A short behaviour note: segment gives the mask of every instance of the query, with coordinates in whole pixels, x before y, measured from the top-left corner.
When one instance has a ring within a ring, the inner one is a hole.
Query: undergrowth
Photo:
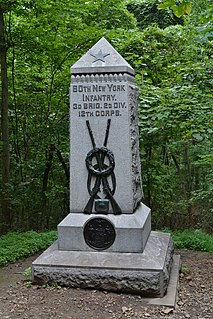
[[[34,254],[35,253],[44,250],[52,244],[57,238],[57,231],[49,231],[41,233],[38,233],[34,231],[29,231],[22,233],[12,232],[7,234],[0,237],[0,266],[4,265],[11,262],[15,262],[16,260],[24,258]]]
[[[171,233],[173,239],[174,245],[176,249],[187,249],[197,251],[213,252],[213,236],[200,230],[191,230],[175,231],[171,231],[168,229],[163,229],[162,231]]]
[[[27,231],[29,232],[20,233],[12,232],[7,234],[0,237],[0,267],[8,263],[14,262],[20,259],[25,258],[37,252],[44,250],[50,246],[57,238],[57,231],[49,231],[41,233],[38,233],[34,231]],[[192,250],[199,251],[213,252],[213,237],[209,234],[203,232],[199,230],[171,231],[167,229],[161,230],[172,234],[173,239],[175,248],[180,249],[188,249]]]

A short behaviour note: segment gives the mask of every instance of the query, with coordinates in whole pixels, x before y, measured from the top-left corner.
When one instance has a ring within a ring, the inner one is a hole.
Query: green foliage
[[[32,267],[28,267],[27,270],[26,268],[23,274],[24,276],[28,277],[32,275]]]
[[[33,283],[32,282],[31,280],[28,280],[24,282],[24,283],[27,288],[31,288]]]
[[[158,8],[160,10],[164,9],[168,9],[172,10],[172,11],[176,17],[180,18],[181,17],[184,15],[188,15],[190,14],[192,10],[192,6],[191,2],[182,0],[177,1],[175,0],[162,0],[162,3],[158,5],[157,9]]]
[[[161,231],[167,233],[171,233],[175,248],[178,249],[187,249],[196,251],[200,251],[213,252],[213,236],[207,233],[200,230],[191,230],[177,231],[173,231],[170,229],[166,227],[165,227],[160,230]]]
[[[7,42],[9,93],[9,124],[10,134],[11,166],[10,194],[11,228],[18,231],[30,229],[39,230],[55,227],[61,219],[65,217],[69,210],[68,203],[69,192],[67,180],[60,162],[54,157],[48,179],[47,189],[43,193],[43,183],[45,167],[48,161],[47,150],[50,145],[55,145],[60,151],[68,168],[69,165],[69,100],[70,66],[98,40],[104,35],[113,38],[125,33],[126,28],[135,28],[136,21],[126,8],[122,0],[114,1],[107,1],[99,0],[95,1],[69,0],[62,1],[56,0],[43,1],[13,0],[4,2],[4,13]]]
[[[34,231],[31,231],[23,233],[9,233],[6,235],[0,237],[0,267],[6,264],[29,256],[35,253],[47,248],[57,239],[57,235],[56,231],[50,231],[43,233],[38,233]]]
[[[211,0],[192,0],[192,13],[179,19],[170,9],[157,10],[158,0],[107,1],[77,1],[65,0],[33,1],[23,0],[9,1],[3,0],[3,5],[6,30],[9,88],[11,171],[10,194],[11,225],[13,230],[22,231],[30,229],[53,229],[68,212],[69,192],[67,180],[60,161],[54,156],[48,178],[47,188],[43,190],[44,171],[48,163],[48,146],[53,145],[59,149],[67,166],[69,165],[69,98],[70,66],[101,37],[105,36],[135,69],[137,85],[140,89],[139,119],[143,184],[146,204],[152,208],[153,225],[158,228],[165,225],[173,229],[179,229],[188,227],[201,228],[211,232],[213,227],[212,182],[213,178],[211,149],[213,149],[212,75],[213,29]],[[179,6],[187,1],[174,3]],[[167,5],[172,2],[163,2]]]
[[[183,19],[179,17],[176,16],[167,10],[159,11],[158,8],[159,1],[157,0],[148,0],[150,1],[142,0],[130,0],[132,1],[127,1],[127,8],[130,12],[134,14],[134,15],[137,20],[137,24],[138,28],[142,30],[150,26],[150,25],[155,24],[159,27],[161,28],[165,28],[171,25],[182,24],[183,24]]]
[[[180,249],[188,249],[192,250],[199,251],[213,252],[213,239],[212,235],[203,232],[199,230],[195,230],[189,231],[191,230],[187,230],[180,232],[181,231],[176,231],[172,232],[172,237],[174,241],[175,248]]]
[[[136,71],[137,82],[140,87],[140,99],[139,118],[141,149],[142,173],[146,204],[152,208],[153,225],[158,228],[167,225],[173,229],[191,227],[198,227],[211,232],[213,225],[212,202],[212,158],[211,149],[213,149],[213,119],[212,104],[213,100],[212,89],[212,53],[209,48],[213,45],[209,40],[202,42],[203,33],[189,21],[185,27],[179,26],[171,26],[163,30],[154,26],[147,28],[141,33],[129,33],[129,36],[121,50]]]
[[[25,286],[28,288],[32,287],[32,283],[33,285],[31,278],[32,280],[32,267],[28,267],[23,273],[23,274],[26,278],[26,280],[24,282]]]
[[[186,275],[190,273],[191,271],[190,267],[187,265],[181,264],[181,268],[180,272]]]
[[[131,34],[126,41],[126,46],[122,49],[127,58],[137,71],[138,86],[141,86],[140,93],[140,104],[139,117],[140,121],[142,173],[145,196],[145,201],[152,209],[152,220],[155,227],[167,225],[173,229],[191,227],[198,227],[211,232],[213,225],[213,207],[212,203],[213,183],[212,159],[213,139],[213,116],[212,107],[213,103],[212,86],[212,40],[211,33],[213,29],[211,16],[212,8],[209,1],[193,1],[193,9],[189,19],[185,20],[185,26],[172,26],[162,29],[150,26],[141,33]]]

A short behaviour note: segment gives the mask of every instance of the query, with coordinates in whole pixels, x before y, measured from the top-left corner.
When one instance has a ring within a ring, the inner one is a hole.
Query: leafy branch
[[[158,10],[168,9],[172,10],[173,14],[177,17],[179,18],[185,15],[190,15],[190,14],[192,10],[192,3],[188,1],[180,0],[179,1],[173,0],[163,0],[163,2],[157,6]]]

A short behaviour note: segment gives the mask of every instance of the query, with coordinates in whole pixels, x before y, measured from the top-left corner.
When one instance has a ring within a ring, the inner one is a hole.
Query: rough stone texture
[[[110,271],[104,270],[99,271],[86,269],[80,270],[65,268],[62,269],[58,268],[48,267],[44,269],[40,268],[41,269],[36,268],[34,274],[35,281],[40,284],[44,283],[52,284],[56,283],[63,286],[67,286],[77,288],[88,289],[86,288],[103,290],[110,291],[132,293],[136,294],[145,295],[148,297],[159,297],[163,295],[160,285],[161,279],[161,274],[156,272],[151,273],[147,272],[129,271],[128,274],[119,270]]]
[[[138,90],[136,86],[130,85],[129,88],[129,107],[130,129],[131,142],[132,164],[132,174],[133,184],[132,182],[133,188],[133,194],[134,210],[140,200],[140,198],[144,195],[142,194],[141,181],[141,168],[139,164],[138,163],[139,157],[140,159],[139,148],[139,140],[138,119]]]
[[[171,271],[173,263],[173,258],[170,257],[174,254],[174,249],[172,239],[171,240],[170,245],[168,247],[168,254],[165,255],[165,259],[164,268],[162,274],[163,278],[162,279],[163,288],[162,286],[163,291],[166,291],[168,286],[169,281],[171,273]]]
[[[122,214],[117,216],[111,214],[107,215],[91,214],[93,215],[83,214],[79,214],[70,213],[58,226],[58,241],[59,249],[66,250],[95,251],[87,245],[84,239],[83,234],[84,225],[92,218],[97,217],[103,217],[108,220],[114,225],[116,234],[115,240],[113,244],[105,251],[118,252],[143,252],[147,241],[151,231],[151,213],[148,207],[141,203],[133,214]]]
[[[171,265],[171,261],[173,256],[173,248],[170,235],[162,233],[152,232],[149,238],[145,249],[143,253],[122,253],[100,252],[87,252],[65,251],[58,250],[57,242],[33,262],[33,274],[35,282],[56,283],[63,285],[73,287],[90,288],[110,291],[135,293],[148,297],[162,297],[166,291],[169,278],[169,269]]]

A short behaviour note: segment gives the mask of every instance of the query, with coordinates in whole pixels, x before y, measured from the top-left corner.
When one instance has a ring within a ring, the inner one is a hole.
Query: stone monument
[[[38,282],[54,282],[72,287],[90,288],[137,293],[145,296],[162,297],[167,290],[173,258],[173,247],[170,235],[151,231],[151,216],[150,209],[141,202],[142,198],[141,174],[139,152],[138,115],[137,101],[138,91],[134,79],[134,70],[110,44],[106,39],[102,38],[82,57],[71,67],[70,110],[70,212],[58,226],[58,241],[33,262],[33,272],[34,280]]]

